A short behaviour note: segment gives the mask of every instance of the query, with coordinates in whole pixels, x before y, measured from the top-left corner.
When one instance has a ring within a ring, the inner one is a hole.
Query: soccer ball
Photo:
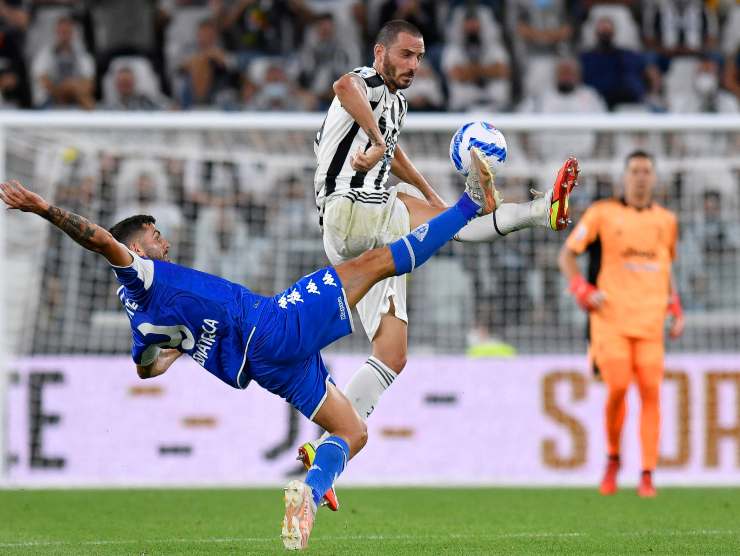
[[[450,145],[450,158],[456,170],[464,176],[468,175],[470,164],[470,149],[474,147],[479,149],[486,158],[492,170],[496,172],[502,167],[507,157],[507,145],[503,134],[489,123],[482,121],[468,122],[458,129],[453,136]]]

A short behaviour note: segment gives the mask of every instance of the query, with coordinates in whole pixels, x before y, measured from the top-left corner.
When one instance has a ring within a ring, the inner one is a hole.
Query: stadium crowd
[[[737,112],[740,95],[740,4],[732,0],[455,0],[448,2],[420,0],[4,0],[0,2],[0,107],[127,110],[322,110],[332,101],[332,82],[348,69],[370,63],[374,34],[385,20],[400,18],[415,23],[423,32],[428,53],[407,96],[412,109],[429,111],[483,109],[531,112],[599,112],[629,109],[659,112]]]

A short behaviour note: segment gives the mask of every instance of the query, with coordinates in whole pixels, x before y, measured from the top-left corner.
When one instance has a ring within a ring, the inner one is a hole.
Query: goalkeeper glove
[[[603,295],[595,286],[591,284],[580,274],[576,274],[571,278],[569,290],[573,295],[576,301],[581,308],[586,311],[592,311],[599,307]]]
[[[683,311],[680,298],[678,294],[675,292],[670,295],[667,313],[672,320],[669,332],[671,338],[675,339],[681,336],[683,332],[684,326]]]
[[[678,293],[675,292],[671,294],[669,299],[668,310],[668,314],[675,319],[683,317],[683,311],[681,301]]]

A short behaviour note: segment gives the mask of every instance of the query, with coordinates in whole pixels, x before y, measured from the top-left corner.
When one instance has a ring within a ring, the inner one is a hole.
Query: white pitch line
[[[18,548],[67,546],[141,545],[174,543],[181,544],[266,543],[279,543],[279,535],[269,537],[237,537],[188,539],[183,538],[140,540],[92,540],[75,542],[71,541],[44,541],[0,542],[0,548],[10,549]],[[588,533],[576,532],[550,533],[546,532],[521,532],[517,533],[483,534],[408,535],[361,535],[321,536],[313,537],[311,541],[398,541],[428,539],[448,540],[471,539],[506,539],[567,538],[590,537]],[[631,537],[636,536],[707,536],[740,535],[740,531],[727,530],[699,529],[695,530],[648,531],[640,532],[608,533],[607,536]]]

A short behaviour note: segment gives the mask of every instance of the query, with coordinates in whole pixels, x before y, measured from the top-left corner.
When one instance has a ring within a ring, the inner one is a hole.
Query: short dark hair
[[[155,218],[150,215],[137,215],[128,217],[112,226],[109,231],[117,241],[128,246],[130,241],[134,239],[137,234],[142,231],[143,227],[148,224],[155,224],[156,222]]]
[[[625,167],[627,167],[631,160],[635,158],[645,158],[649,160],[654,164],[654,158],[651,154],[644,150],[638,149],[631,152],[626,156],[625,161]]]
[[[414,25],[404,20],[396,19],[385,23],[379,31],[376,37],[376,44],[381,44],[387,47],[391,46],[395,41],[397,37],[400,33],[406,33],[419,38],[423,38],[421,31]]]

